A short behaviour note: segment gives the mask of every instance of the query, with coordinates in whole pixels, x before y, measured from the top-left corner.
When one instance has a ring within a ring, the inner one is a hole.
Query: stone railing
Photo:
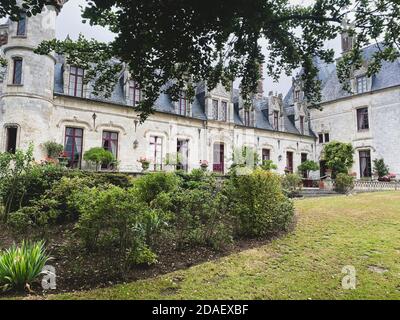
[[[377,181],[373,180],[371,181],[357,180],[356,182],[355,180],[355,185],[354,190],[359,191],[374,191],[393,190],[400,190],[400,182],[398,181],[389,182]]]

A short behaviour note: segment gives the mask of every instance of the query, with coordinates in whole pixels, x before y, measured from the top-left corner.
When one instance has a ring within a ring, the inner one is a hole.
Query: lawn
[[[381,193],[360,194],[355,196],[341,196],[300,200],[296,200],[295,205],[298,216],[298,224],[294,232],[263,246],[225,257],[213,262],[203,264],[155,278],[138,281],[124,285],[84,292],[50,296],[57,299],[396,299],[400,298],[400,192],[385,192]],[[343,289],[341,284],[343,276],[342,268],[347,265],[355,266],[356,272],[356,290]]]

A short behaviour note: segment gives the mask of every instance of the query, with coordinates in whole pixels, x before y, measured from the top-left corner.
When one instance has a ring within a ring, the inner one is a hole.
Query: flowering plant
[[[205,167],[207,167],[209,163],[208,162],[207,160],[200,160],[200,166]]]
[[[62,158],[68,158],[68,155],[66,151],[63,151],[59,153],[59,157]]]
[[[137,161],[139,162],[143,165],[144,164],[149,164],[151,161],[145,157],[139,157],[141,158]]]

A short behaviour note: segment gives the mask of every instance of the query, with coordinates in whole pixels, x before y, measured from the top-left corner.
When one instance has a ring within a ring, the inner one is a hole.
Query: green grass
[[[345,197],[346,196],[300,200],[295,203],[299,219],[297,228],[294,232],[261,247],[234,254],[210,263],[206,263],[159,277],[92,291],[51,296],[56,299],[393,299],[400,298],[400,192],[384,192]],[[340,284],[344,275],[341,271],[344,265],[353,265],[357,270],[357,285],[355,290],[344,290]],[[369,270],[371,266],[387,269],[383,274]]]

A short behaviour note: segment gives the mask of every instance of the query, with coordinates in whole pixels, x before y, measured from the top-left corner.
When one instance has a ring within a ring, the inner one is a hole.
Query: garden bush
[[[101,165],[108,165],[114,161],[115,160],[113,154],[109,151],[101,147],[94,147],[85,152],[83,156],[83,159],[89,163],[94,165],[95,166],[95,170],[97,171],[99,170]]]
[[[29,285],[38,278],[47,262],[51,259],[47,254],[42,241],[33,243],[23,241],[20,247],[14,245],[10,248],[0,253],[0,286],[4,289],[12,289],[23,290],[28,285]]]
[[[151,217],[158,222],[149,227],[148,216],[150,210],[145,203],[138,201],[136,192],[133,188],[127,190],[111,185],[106,188],[100,188],[96,187],[90,188],[86,187],[82,192],[78,192],[73,194],[74,202],[79,206],[79,220],[76,226],[77,236],[83,243],[88,250],[99,250],[106,252],[116,248],[121,260],[125,263],[153,263],[155,260],[155,254],[150,254],[151,250],[145,240],[152,238],[152,234],[158,232],[157,228],[161,227],[162,223],[158,221],[158,217]],[[153,210],[153,215],[157,213]]]
[[[148,173],[142,176],[134,181],[134,185],[137,191],[137,195],[140,201],[144,202],[149,203],[155,199],[160,192],[166,192],[166,193],[174,191],[179,186],[180,180],[178,176],[174,173],[158,172]]]
[[[302,178],[297,174],[291,173],[287,173],[289,174],[285,174],[282,178],[282,187],[284,191],[288,196],[292,197],[296,196],[301,189],[302,187]]]
[[[179,247],[201,245],[213,247],[215,249],[221,249],[232,242],[232,227],[231,220],[223,200],[227,200],[219,194],[215,194],[209,190],[202,188],[198,188],[188,189],[180,188],[172,193],[163,193],[157,198],[153,204],[159,208],[170,212],[171,226],[170,233]]]
[[[336,176],[335,183],[335,190],[338,192],[343,193],[347,193],[351,191],[354,187],[354,177],[344,173],[340,173]]]
[[[248,175],[232,176],[224,185],[223,194],[227,197],[226,202],[229,207],[230,213],[234,219],[235,233],[240,236],[251,237],[259,237],[271,235],[281,231],[287,231],[293,220],[294,214],[294,209],[292,203],[284,194],[282,189],[280,176],[274,173],[264,170],[258,169]]]

